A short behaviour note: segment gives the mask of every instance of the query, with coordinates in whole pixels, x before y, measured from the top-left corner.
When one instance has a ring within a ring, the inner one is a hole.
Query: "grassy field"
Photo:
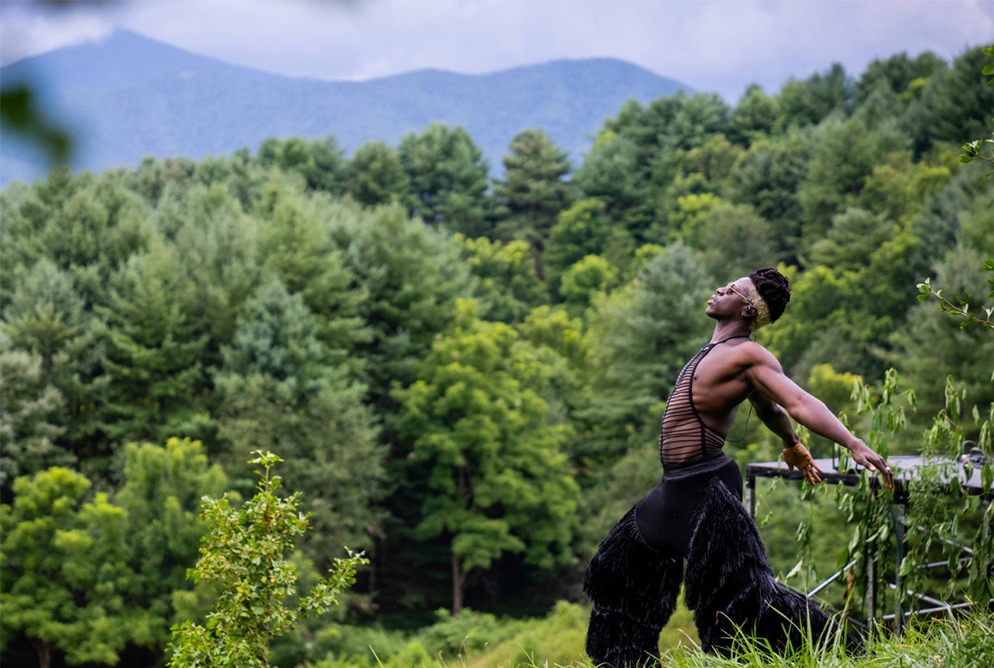
[[[594,668],[583,651],[589,609],[576,604],[561,602],[545,618],[529,620],[499,620],[491,615],[469,612],[453,617],[441,611],[437,623],[410,635],[368,628],[338,627],[326,631],[318,640],[328,649],[327,658],[314,664],[314,668]],[[700,652],[691,614],[682,604],[660,637],[661,665],[677,668],[743,668],[764,666],[785,668],[994,668],[994,617],[988,615],[932,620],[910,628],[900,637],[885,635],[868,642],[866,654],[848,658],[839,648],[806,645],[788,656],[772,656],[762,651],[761,645],[744,640],[741,653],[729,659]]]

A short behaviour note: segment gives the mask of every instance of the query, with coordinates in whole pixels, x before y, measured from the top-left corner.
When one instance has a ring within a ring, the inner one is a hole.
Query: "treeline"
[[[961,143],[987,135],[994,95],[981,73],[987,56],[973,48],[948,64],[930,53],[874,61],[857,81],[840,67],[786,84],[773,96],[752,85],[734,109],[713,94],[672,95],[643,106],[631,101],[605,123],[578,167],[540,130],[525,130],[513,140],[498,180],[465,130],[435,124],[393,146],[370,142],[347,159],[332,140],[269,139],[258,150],[200,161],[146,159],[137,169],[75,175],[55,169],[45,181],[12,184],[0,196],[0,408],[3,565],[1,574],[4,656],[34,651],[42,664],[61,652],[69,662],[154,664],[162,658],[171,623],[203,613],[212,594],[183,577],[197,559],[200,496],[252,495],[251,451],[271,449],[286,460],[279,472],[314,515],[296,562],[304,574],[325,570],[345,545],[367,551],[373,560],[348,608],[353,619],[415,625],[440,607],[535,611],[577,594],[585,561],[609,526],[657,481],[660,471],[655,446],[664,401],[680,367],[710,336],[702,305],[715,287],[761,266],[780,264],[792,280],[793,298],[783,319],[759,335],[793,378],[844,411],[855,375],[876,384],[890,365],[916,390],[923,424],[942,406],[946,375],[967,384],[969,400],[983,407],[994,399],[990,378],[994,339],[915,301],[916,283],[928,276],[949,291],[983,291],[982,258],[994,256],[994,191],[957,160]],[[740,461],[776,458],[779,443],[741,418],[728,449]],[[293,638],[282,650],[282,666],[322,658]]]

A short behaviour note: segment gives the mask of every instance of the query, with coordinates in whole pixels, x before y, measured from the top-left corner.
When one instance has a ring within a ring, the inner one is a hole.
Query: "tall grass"
[[[364,652],[331,654],[324,660],[312,665],[316,668],[596,668],[582,651],[589,611],[580,605],[561,602],[544,620],[497,620],[487,615],[448,618],[409,637],[370,634],[352,641],[370,641]],[[804,639],[801,646],[783,654],[770,653],[762,641],[744,636],[738,637],[736,651],[730,658],[700,651],[690,613],[683,607],[661,636],[660,666],[672,668],[994,668],[994,617],[990,613],[926,620],[908,626],[901,637],[879,632],[867,645],[865,653],[851,657],[832,638],[821,642]],[[462,624],[476,620],[478,628]]]

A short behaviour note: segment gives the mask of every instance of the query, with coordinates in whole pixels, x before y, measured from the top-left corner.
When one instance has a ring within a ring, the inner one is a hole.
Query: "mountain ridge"
[[[528,127],[543,128],[576,163],[589,144],[589,136],[629,98],[645,101],[691,87],[615,58],[564,59],[478,74],[466,74],[431,68],[360,81],[329,81],[307,77],[291,77],[249,68],[189,52],[129,31],[120,31],[101,42],[62,48],[0,67],[3,86],[30,77],[51,117],[69,126],[78,140],[74,168],[100,170],[121,166],[135,168],[144,156],[194,158],[230,153],[245,146],[254,151],[266,137],[298,135],[309,138],[331,135],[349,153],[366,141],[381,140],[395,146],[406,133],[421,130],[434,120],[466,127],[488,159],[494,176],[503,171],[499,161],[516,133]],[[0,184],[44,175],[44,164],[30,147],[9,139],[0,146]]]

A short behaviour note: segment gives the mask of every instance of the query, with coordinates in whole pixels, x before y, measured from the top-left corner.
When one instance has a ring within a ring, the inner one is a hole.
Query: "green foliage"
[[[994,86],[987,85],[987,76],[983,71],[990,63],[989,49],[978,46],[967,50],[953,61],[952,67],[935,75],[923,93],[923,101],[927,108],[928,138],[932,141],[946,141],[959,145],[988,134],[991,112],[994,107]]]
[[[239,311],[246,300],[257,287],[260,279],[260,259],[275,256],[275,249],[266,246],[257,235],[260,226],[273,235],[273,229],[244,213],[240,202],[220,183],[214,182],[209,185],[194,185],[186,191],[169,193],[157,212],[160,226],[165,225],[174,230],[176,282],[184,287],[178,293],[181,309],[187,316],[191,335],[206,337],[203,358],[207,367],[220,363],[220,347],[232,339]]]
[[[492,224],[490,217],[491,204],[486,195],[487,185],[488,163],[466,130],[460,127],[452,128],[440,123],[433,123],[419,135],[410,132],[400,143],[400,156],[410,182],[407,203],[412,213],[430,224],[441,223],[450,231],[462,233],[469,237],[491,236]]]
[[[778,100],[765,95],[758,84],[751,84],[746,90],[731,116],[729,135],[739,143],[746,145],[753,143],[764,136],[774,133],[782,123],[783,118]]]
[[[3,453],[0,457],[0,486],[8,488],[15,477],[34,473],[56,465],[67,466],[75,463],[75,457],[56,444],[56,440],[65,430],[60,424],[64,406],[63,396],[57,389],[46,383],[42,372],[43,360],[40,355],[12,348],[8,337],[0,330],[0,439],[3,443]]]
[[[196,400],[205,380],[200,358],[207,340],[191,331],[188,315],[182,309],[181,294],[190,287],[182,278],[175,253],[168,247],[159,247],[146,254],[132,256],[127,265],[116,277],[109,298],[109,305],[98,310],[106,322],[107,349],[101,365],[115,380],[108,388],[108,401],[102,408],[100,426],[110,440],[150,438],[163,441],[169,434],[197,434],[196,415],[201,412]]]
[[[889,561],[892,537],[896,532],[891,506],[894,501],[893,494],[880,485],[866,468],[859,470],[860,481],[853,491],[840,484],[836,487],[835,500],[850,525],[856,520],[849,543],[839,558],[838,568],[853,562],[850,572],[853,584],[846,590],[850,597],[846,602],[847,609],[857,599],[856,592],[868,593],[870,584],[868,576],[870,563],[883,564]],[[890,453],[890,440],[906,424],[905,407],[898,405],[897,399],[903,397],[911,408],[916,408],[916,398],[913,390],[898,394],[898,374],[891,368],[887,373],[878,398],[859,379],[854,383],[852,397],[856,404],[856,415],[866,414],[869,427],[865,435],[856,430],[870,448],[887,458]],[[854,462],[844,453],[840,458],[840,470],[855,470]],[[875,590],[875,605],[883,609],[885,591]],[[875,609],[868,609],[867,615],[875,618],[879,612]],[[895,478],[900,478],[900,472],[895,470]]]
[[[813,244],[811,248],[811,258],[816,264],[840,271],[854,271],[869,264],[871,254],[892,236],[891,224],[885,215],[874,215],[870,212],[860,208],[851,208],[834,218],[832,226],[824,237]]]
[[[480,279],[476,290],[486,319],[512,323],[520,322],[531,308],[546,301],[546,292],[536,273],[534,256],[528,244],[523,241],[513,241],[503,244],[491,241],[484,237],[469,239],[456,234],[455,239],[462,246],[462,257],[474,275]]]
[[[937,577],[947,583],[939,596],[946,601],[953,595],[964,594],[973,600],[986,600],[994,593],[991,571],[994,566],[994,540],[991,535],[994,513],[989,502],[980,514],[979,527],[969,536],[968,523],[980,505],[980,497],[967,494],[960,484],[959,471],[966,446],[966,426],[979,427],[978,447],[986,460],[980,465],[982,493],[989,496],[994,475],[994,464],[991,432],[994,425],[994,402],[989,404],[983,417],[975,406],[972,416],[962,411],[965,395],[965,388],[947,377],[945,388],[945,407],[935,418],[933,425],[923,436],[922,454],[925,465],[918,479],[912,482],[912,493],[922,500],[909,508],[907,541],[910,549],[899,571],[912,590],[925,591],[927,578],[937,575],[926,566],[934,547],[941,547],[942,560],[948,560],[947,573],[938,573]],[[902,603],[908,608],[921,607],[915,599],[909,596]],[[966,476],[971,476],[974,468],[972,464],[967,467]],[[966,575],[966,583],[956,581],[960,575]]]
[[[751,204],[759,215],[769,222],[776,245],[775,250],[791,263],[795,264],[801,231],[802,209],[797,196],[797,191],[807,175],[809,152],[807,144],[800,136],[791,135],[783,138],[761,140],[753,143],[745,154],[739,160],[724,187],[724,195],[733,203]]]
[[[708,273],[720,282],[727,282],[748,274],[756,268],[776,265],[779,259],[774,249],[773,239],[769,224],[748,205],[719,204],[704,215],[697,234],[703,254],[703,262]]]
[[[64,163],[71,154],[72,144],[71,135],[63,128],[49,120],[35,100],[36,93],[30,85],[22,84],[6,87],[0,96],[0,116],[6,131],[11,131],[37,144],[47,152],[49,161],[57,164]]]
[[[994,401],[994,388],[991,383],[992,366],[991,361],[994,357],[994,341],[989,328],[961,326],[968,321],[952,310],[947,316],[929,300],[917,304],[909,311],[907,327],[893,334],[894,353],[891,359],[918,394],[925,415],[936,415],[945,405],[944,389],[946,377],[951,376],[965,385],[968,397],[981,408]],[[953,294],[969,293],[980,296],[993,287],[985,284],[982,268],[984,257],[970,248],[959,247],[937,266],[936,284],[945,286]]]
[[[163,647],[170,637],[169,628],[174,622],[195,611],[199,612],[210,599],[209,592],[188,590],[185,571],[197,558],[199,541],[206,532],[206,524],[198,517],[201,497],[222,495],[229,483],[219,464],[209,466],[201,442],[170,438],[163,447],[148,443],[128,443],[124,453],[124,484],[114,497],[115,503],[127,516],[128,565],[132,575],[129,593],[132,600],[142,602],[141,628],[134,631],[133,643]]]
[[[598,296],[603,294],[615,284],[618,272],[604,257],[597,255],[588,255],[571,266],[563,275],[559,290],[567,306],[574,315],[579,314],[595,301]]]
[[[787,127],[813,125],[817,124],[830,115],[833,111],[840,110],[850,101],[853,95],[854,82],[846,75],[844,68],[835,62],[825,73],[816,73],[806,80],[800,81],[793,78],[783,85],[779,98],[779,105],[784,117],[784,122]]]
[[[418,382],[393,394],[404,405],[400,429],[412,442],[412,461],[407,481],[420,476],[431,493],[422,503],[417,533],[422,539],[447,535],[453,555],[453,608],[458,612],[467,571],[487,567],[503,553],[524,553],[526,561],[546,569],[570,559],[569,545],[578,502],[578,488],[566,469],[566,457],[559,451],[568,428],[548,424],[548,405],[538,395],[546,373],[531,346],[506,324],[477,321],[475,302],[462,302],[460,319],[452,333],[439,339],[421,366]]]
[[[505,169],[505,178],[494,182],[493,189],[495,198],[502,208],[503,219],[496,229],[496,234],[501,237],[526,240],[540,251],[559,212],[568,207],[571,200],[569,186],[563,179],[571,172],[566,152],[561,151],[543,131],[535,129],[527,129],[516,135],[510,146],[511,154],[503,158]]]
[[[232,345],[224,349],[225,369],[214,377],[221,403],[219,439],[228,445],[227,463],[238,489],[249,491],[247,468],[239,464],[257,447],[277,448],[288,456],[284,469],[286,483],[307,496],[316,531],[305,538],[306,554],[323,566],[340,544],[364,546],[370,541],[370,528],[378,525],[378,514],[371,509],[372,502],[380,497],[384,455],[376,440],[375,419],[362,403],[366,388],[350,379],[347,366],[336,364],[334,352],[319,339],[319,319],[307,309],[300,294],[290,295],[278,280],[272,277],[246,305]],[[356,476],[364,480],[362,485],[353,484]]]
[[[906,53],[897,54],[886,59],[876,59],[870,62],[860,77],[853,95],[854,106],[862,106],[877,88],[884,88],[895,95],[911,97],[918,86],[915,82],[921,82],[946,69],[946,63],[932,52],[924,52],[910,59]]]
[[[557,222],[550,232],[543,256],[546,282],[554,293],[559,293],[561,278],[570,267],[589,255],[601,255],[606,248],[611,234],[610,221],[606,214],[606,204],[596,197],[576,201],[571,207],[560,214]]]
[[[269,643],[288,632],[301,620],[313,613],[322,614],[354,581],[355,569],[369,561],[350,552],[348,558],[337,559],[328,579],[322,579],[300,600],[295,609],[285,607],[283,600],[296,594],[297,572],[286,556],[309,526],[305,516],[297,510],[300,500],[299,492],[282,499],[275,492],[282,486],[279,476],[271,475],[270,469],[282,459],[269,452],[260,453],[250,463],[262,467],[257,493],[239,511],[231,508],[227,499],[205,499],[204,519],[211,525],[201,549],[201,558],[188,575],[218,588],[218,599],[204,626],[187,621],[173,627],[173,654],[168,664],[174,668],[198,666],[269,666]]]
[[[607,211],[616,219],[621,218],[627,210],[637,208],[645,199],[645,184],[639,179],[638,148],[635,142],[610,130],[604,130],[600,134],[575,175],[573,181],[586,197],[598,198],[605,203]]]
[[[990,321],[978,308],[991,288],[979,268],[994,254],[994,197],[980,165],[959,163],[953,149],[989,127],[988,53],[970,48],[948,66],[930,53],[875,60],[855,83],[839,67],[786,85],[775,95],[750,86],[734,111],[713,95],[668,95],[646,104],[628,102],[606,121],[571,179],[564,154],[539,130],[522,131],[508,150],[505,178],[490,182],[480,152],[465,130],[435,124],[395,145],[368,143],[346,161],[332,140],[276,139],[223,157],[147,159],[136,169],[95,174],[58,169],[34,184],[14,183],[0,194],[0,494],[14,512],[20,497],[13,480],[59,465],[76,467],[92,480],[92,492],[71,496],[69,525],[89,532],[83,506],[102,490],[108,519],[119,511],[123,546],[106,548],[114,585],[62,584],[55,565],[50,585],[70,591],[73,604],[115,633],[91,636],[110,652],[161,654],[166,624],[197,619],[211,600],[209,587],[182,582],[203,524],[193,519],[198,496],[250,491],[253,479],[243,463],[255,449],[280,451],[286,484],[305,493],[314,526],[291,559],[305,582],[344,544],[377,550],[378,560],[351,612],[407,628],[449,598],[440,588],[454,572],[469,604],[484,610],[536,608],[577,592],[583,556],[657,477],[658,420],[677,373],[711,331],[702,304],[715,285],[777,261],[792,281],[793,298],[782,320],[757,334],[794,377],[865,432],[882,433],[887,407],[856,414],[862,396],[848,396],[856,379],[879,398],[894,364],[922,401],[915,428],[885,436],[891,452],[918,452],[917,436],[947,404],[946,377],[962,384],[960,420],[940,437],[981,439],[985,421],[963,418],[991,404],[990,337],[982,327],[960,328],[965,320]],[[850,509],[872,537],[889,519],[863,495],[837,517],[822,497],[803,502],[783,484],[759,502],[779,509],[764,530],[775,568],[807,580],[828,570]],[[371,630],[370,645],[391,637],[390,663],[430,663],[434,644],[504,622],[469,614],[438,621],[438,636]],[[353,661],[332,635],[356,633],[343,626],[307,623],[273,646],[273,662]],[[774,459],[779,445],[763,429],[747,431],[743,414],[731,433],[749,435],[728,451],[741,463]],[[505,665],[544,645],[540,631],[492,635]],[[925,517],[948,536],[975,539],[976,516]],[[943,288],[952,317],[914,299],[917,283]],[[36,635],[6,627],[4,662]],[[501,501],[456,492],[463,460],[465,479]],[[57,664],[64,650],[50,642],[40,645]],[[458,306],[460,299],[479,299],[476,316]],[[69,560],[53,547],[53,564]],[[946,585],[927,579],[933,595]]]
[[[285,171],[298,173],[303,177],[309,190],[326,192],[337,195],[343,192],[345,163],[341,151],[336,145],[333,137],[329,136],[322,139],[310,141],[299,137],[293,137],[283,140],[272,138],[265,140],[259,148],[257,159],[262,166],[275,166]]]
[[[798,188],[797,197],[806,218],[802,232],[802,247],[809,247],[829,229],[832,217],[854,203],[881,156],[901,147],[901,139],[869,130],[860,118],[844,119],[836,116],[828,119],[815,130],[814,143],[806,181]]]
[[[126,512],[110,503],[105,493],[98,493],[91,503],[83,500],[90,483],[84,476],[65,468],[55,467],[28,477],[17,478],[13,485],[15,499],[13,505],[0,505],[3,571],[0,581],[0,602],[3,608],[4,641],[11,632],[21,631],[33,641],[41,664],[47,666],[52,648],[64,651],[69,664],[90,663],[116,664],[122,647],[144,623],[142,612],[128,600],[127,536],[128,529]]]
[[[367,206],[372,206],[399,201],[403,198],[409,186],[409,179],[397,151],[388,147],[382,142],[368,142],[357,150],[348,163],[346,171],[345,188],[347,193],[360,203]]]
[[[336,208],[337,215],[331,218],[327,232],[365,297],[357,307],[357,314],[370,329],[368,341],[355,346],[356,353],[364,360],[364,379],[368,382],[370,403],[380,406],[389,415],[394,405],[389,396],[392,382],[408,385],[416,376],[415,363],[426,355],[436,334],[446,330],[456,319],[456,299],[473,293],[476,281],[466,264],[460,261],[460,246],[448,235],[407,217],[399,207],[382,207],[372,212],[361,212],[344,208]]]

